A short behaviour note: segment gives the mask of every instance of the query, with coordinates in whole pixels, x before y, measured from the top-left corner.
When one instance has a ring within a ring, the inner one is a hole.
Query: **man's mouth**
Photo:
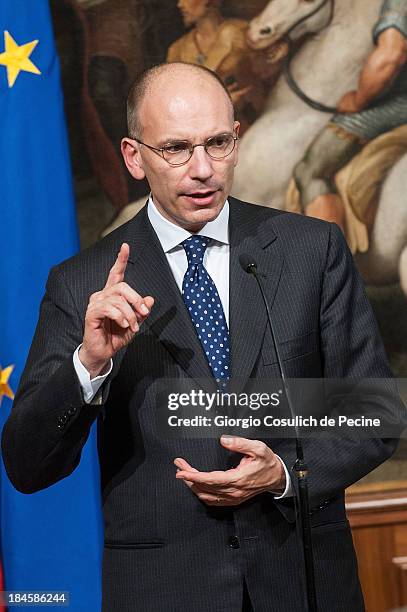
[[[188,197],[199,198],[205,198],[210,196],[214,194],[215,192],[216,191],[211,191],[207,190],[209,191],[201,191],[191,192],[184,195],[187,195]]]
[[[196,190],[198,191],[188,192],[181,195],[185,198],[190,202],[196,205],[209,205],[213,203],[216,194],[218,190]]]

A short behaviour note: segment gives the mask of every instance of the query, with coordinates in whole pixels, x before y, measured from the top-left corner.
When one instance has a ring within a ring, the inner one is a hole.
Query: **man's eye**
[[[181,143],[175,143],[168,145],[163,148],[165,152],[170,153],[168,154],[173,154],[187,151],[189,148],[188,144],[183,142],[179,142]]]
[[[207,142],[207,146],[214,147],[222,148],[230,142],[230,135],[219,135],[208,140]]]

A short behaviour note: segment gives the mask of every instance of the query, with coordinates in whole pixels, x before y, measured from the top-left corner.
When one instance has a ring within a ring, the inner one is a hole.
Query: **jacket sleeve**
[[[73,353],[82,340],[83,332],[83,317],[78,311],[62,271],[58,267],[51,270],[47,283],[46,292],[41,304],[39,319],[30,351],[10,415],[3,429],[2,440],[3,458],[7,473],[14,486],[21,492],[31,493],[47,487],[70,474],[79,463],[82,449],[89,435],[91,425],[101,411],[102,405],[88,404],[84,402],[80,385],[73,364]]]

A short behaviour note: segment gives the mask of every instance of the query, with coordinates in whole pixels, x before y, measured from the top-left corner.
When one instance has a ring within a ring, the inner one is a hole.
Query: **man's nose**
[[[207,153],[204,147],[200,145],[194,148],[193,154],[189,162],[189,171],[190,177],[194,179],[198,179],[202,181],[206,180],[211,177],[214,173],[213,164],[213,160]]]

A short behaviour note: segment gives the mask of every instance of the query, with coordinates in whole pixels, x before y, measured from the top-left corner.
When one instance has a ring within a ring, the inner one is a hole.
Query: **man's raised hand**
[[[109,273],[105,286],[102,290],[91,295],[85,318],[85,328],[82,346],[79,352],[80,360],[93,378],[103,372],[109,364],[111,358],[122,348],[128,345],[139,330],[140,325],[148,317],[155,300],[150,296],[142,297],[123,280],[128,261],[130,249],[128,244],[123,243],[114,264]]]

